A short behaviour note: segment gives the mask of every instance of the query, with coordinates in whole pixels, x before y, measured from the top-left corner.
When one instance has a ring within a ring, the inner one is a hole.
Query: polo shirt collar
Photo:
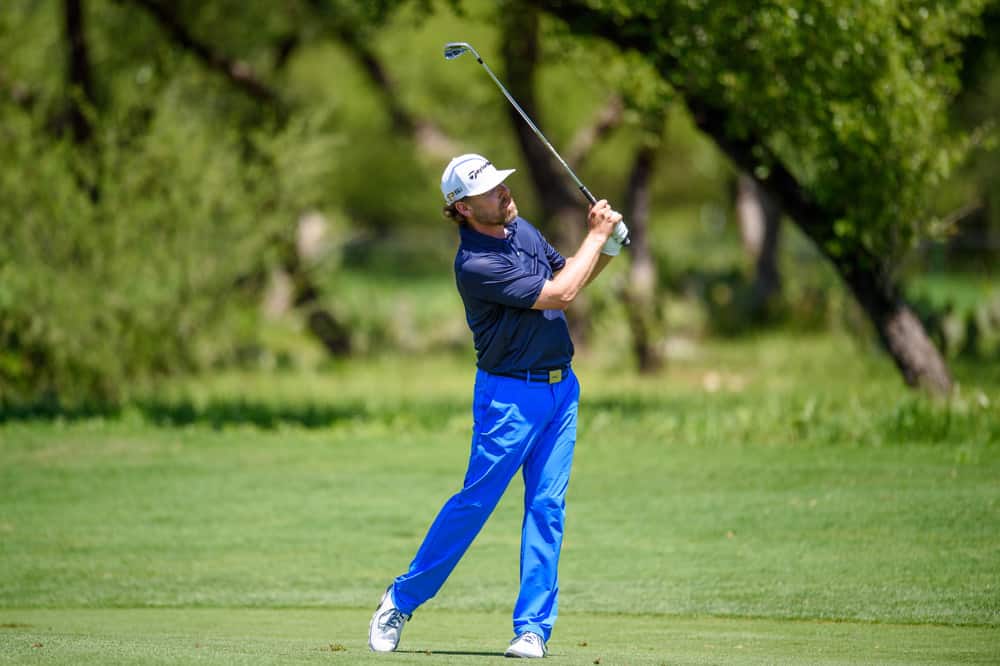
[[[508,233],[506,238],[502,239],[480,233],[467,225],[459,227],[461,242],[468,247],[483,249],[503,249],[507,247],[510,239],[516,235],[519,217],[515,217],[509,224],[505,225]]]

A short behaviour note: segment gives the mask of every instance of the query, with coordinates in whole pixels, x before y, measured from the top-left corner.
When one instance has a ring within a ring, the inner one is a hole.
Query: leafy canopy
[[[759,141],[757,175],[764,178],[777,159],[836,221],[826,248],[834,256],[860,246],[873,252],[898,258],[911,242],[933,231],[927,199],[965,153],[968,139],[948,133],[947,109],[959,89],[958,62],[962,39],[976,31],[985,0],[787,0],[716,2],[705,0],[592,0],[588,5],[611,16],[637,44],[643,44],[662,75],[682,94],[695,96],[729,112],[727,134]]]

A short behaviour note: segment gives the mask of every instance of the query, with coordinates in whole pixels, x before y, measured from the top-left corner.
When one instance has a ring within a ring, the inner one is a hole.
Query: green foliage
[[[330,210],[338,196],[331,188],[343,163],[337,157],[342,138],[333,121],[337,108],[307,107],[282,124],[273,123],[273,107],[255,104],[187,56],[167,47],[149,17],[132,6],[95,3],[86,15],[99,92],[92,104],[80,100],[95,132],[86,144],[74,144],[62,129],[64,100],[50,94],[59,84],[34,75],[44,56],[27,36],[41,42],[57,37],[58,9],[49,3],[3,15],[9,24],[1,36],[14,55],[5,74],[23,86],[39,86],[27,105],[1,105],[0,231],[5,239],[0,255],[0,406],[118,401],[146,380],[203,367],[233,357],[257,336],[255,321],[264,273],[278,261],[279,248],[291,242],[297,216],[308,210]],[[200,25],[211,30],[214,19],[208,15]],[[231,35],[234,49],[243,45],[238,35]]]
[[[150,121],[146,134],[126,137],[112,130],[102,132],[87,152],[33,130],[31,118],[11,112],[4,119],[5,169],[0,170],[0,191],[5,204],[0,211],[0,232],[5,240],[0,249],[0,337],[4,363],[0,368],[0,403],[43,400],[116,399],[128,392],[127,384],[141,378],[199,366],[241,335],[240,326],[218,339],[220,323],[234,324],[231,306],[241,301],[236,282],[256,265],[274,228],[265,203],[274,200],[271,186],[259,169],[244,161],[238,136],[199,122],[179,106],[165,105]]]
[[[345,318],[360,351],[421,350],[469,343],[448,275],[454,234],[439,217],[438,176],[445,157],[425,154],[395,125],[388,100],[445,130],[456,149],[486,152],[497,162],[518,163],[504,100],[473,62],[447,63],[439,55],[443,40],[468,39],[497,67],[496,4],[453,0],[293,0],[285,3],[165,1],[194,38],[207,45],[239,72],[251,71],[277,95],[267,102],[249,96],[228,80],[220,64],[181,46],[139,3],[92,0],[82,3],[95,93],[91,101],[68,89],[62,2],[14,0],[0,11],[0,234],[0,405],[38,401],[115,400],[147,378],[245,358],[260,343],[255,311],[270,268],[285,258],[300,215],[317,211],[338,227],[336,260],[308,268],[320,291],[318,303]],[[618,0],[591,4],[635,24],[657,48],[651,59],[571,36],[557,19],[544,18],[539,104],[546,134],[562,149],[613,92],[624,95],[631,109],[624,125],[590,155],[579,171],[595,193],[616,198],[636,144],[661,141],[662,106],[669,106],[654,207],[671,226],[690,208],[703,211],[680,223],[691,226],[727,207],[729,166],[673,103],[677,91],[691,90],[736,110],[732,132],[762,135],[761,170],[774,155],[788,163],[821,202],[842,206],[833,240],[844,253],[858,246],[894,251],[928,230],[922,207],[963,146],[944,132],[940,113],[955,91],[956,41],[973,30],[981,3],[853,2],[640,2]],[[72,98],[80,102],[95,132],[86,146],[68,142],[66,110]],[[512,179],[524,214],[534,219],[538,206],[523,167]],[[389,97],[374,85],[366,56],[378,57],[394,89]],[[655,247],[671,247],[674,229],[653,229]],[[673,89],[653,72],[662,63],[681,63],[668,68]],[[702,271],[729,277],[736,261]],[[458,326],[436,324],[452,314]],[[372,284],[392,284],[389,296]]]
[[[967,151],[964,138],[948,133],[947,108],[960,87],[957,72],[961,40],[977,29],[977,17],[986,3],[981,0],[930,3],[914,0],[863,2],[781,0],[719,3],[694,0],[653,3],[612,0],[590,3],[633,29],[660,70],[681,93],[693,95],[728,111],[729,136],[759,140],[757,176],[766,177],[775,160],[781,160],[825,210],[836,212],[837,228],[829,237],[826,249],[833,255],[865,249],[894,261],[931,230],[929,196]]]

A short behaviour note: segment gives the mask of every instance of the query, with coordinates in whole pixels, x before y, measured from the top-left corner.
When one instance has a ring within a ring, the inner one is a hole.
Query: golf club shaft
[[[467,52],[472,53],[507,99],[535,134],[556,158],[573,180],[592,206],[597,203],[597,199],[580,180],[566,162],[516,101],[474,48],[466,42],[450,42],[445,45],[444,52],[444,57],[449,60],[456,58]],[[615,230],[621,229],[620,243],[626,246],[630,244],[627,227],[623,222],[619,222]]]
[[[535,134],[556,158],[573,180],[591,205],[595,204],[597,200],[594,196],[580,180],[572,169],[565,161],[517,102],[509,93],[498,78],[480,56],[476,55],[477,60],[484,68],[507,99]]]

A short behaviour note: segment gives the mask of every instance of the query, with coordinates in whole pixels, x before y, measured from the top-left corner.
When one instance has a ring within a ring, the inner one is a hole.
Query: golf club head
[[[445,59],[450,60],[457,58],[467,52],[471,52],[478,60],[479,58],[478,53],[472,48],[470,44],[463,42],[450,42],[445,45],[444,50],[444,55]]]

